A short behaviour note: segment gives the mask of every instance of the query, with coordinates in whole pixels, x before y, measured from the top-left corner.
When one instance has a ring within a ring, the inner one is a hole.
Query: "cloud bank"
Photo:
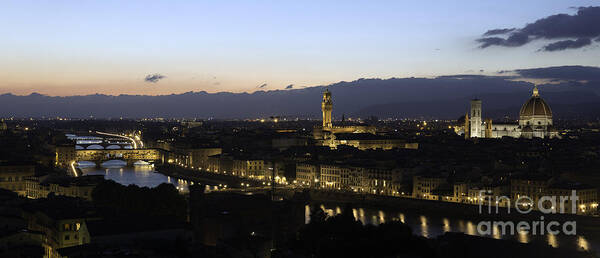
[[[580,7],[575,15],[559,14],[549,16],[528,24],[522,28],[509,28],[491,29],[484,33],[482,38],[477,39],[480,48],[486,48],[492,46],[515,47],[519,47],[536,40],[559,40],[542,47],[539,51],[556,51],[581,48],[592,44],[592,39],[600,40],[600,7]]]
[[[586,66],[558,66],[554,67],[535,68],[527,69],[518,69],[513,71],[521,76],[527,78],[547,79],[562,80],[567,80],[590,81],[600,81],[600,67]]]

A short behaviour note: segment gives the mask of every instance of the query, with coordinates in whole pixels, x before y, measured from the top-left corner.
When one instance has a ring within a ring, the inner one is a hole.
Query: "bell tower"
[[[332,128],[332,105],[331,94],[327,89],[323,94],[322,106],[323,120],[323,128]]]
[[[471,101],[471,109],[470,114],[471,112],[470,121],[470,136],[471,138],[478,137],[482,137],[482,118],[481,114],[482,106],[482,101],[478,99],[474,99],[472,100]]]

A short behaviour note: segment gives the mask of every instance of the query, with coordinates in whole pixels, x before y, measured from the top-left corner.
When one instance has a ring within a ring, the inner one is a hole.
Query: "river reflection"
[[[115,166],[98,168],[94,166],[81,165],[80,168],[84,175],[103,175],[105,179],[112,180],[123,185],[136,185],[142,187],[148,187],[152,188],[164,183],[169,183],[174,185],[180,191],[188,191],[188,186],[192,182],[172,178],[159,173],[156,173],[153,167],[148,166],[119,167]]]
[[[103,166],[99,168],[93,163],[89,162],[81,162],[77,167],[82,171],[83,175],[103,175],[105,179],[112,180],[123,185],[136,185],[140,187],[147,187],[152,188],[164,183],[172,184],[182,193],[187,193],[189,190],[189,186],[196,184],[193,181],[175,178],[158,173],[155,171],[153,166],[145,165],[135,165],[131,167],[128,167],[123,164],[118,162],[108,163],[103,163]],[[204,183],[206,192],[215,191],[220,189],[227,188],[227,185],[215,185]]]
[[[428,215],[404,212],[394,212],[382,210],[363,208],[352,208],[353,217],[364,224],[370,224],[377,225],[391,221],[399,221],[405,223],[412,228],[414,234],[430,238],[434,238],[448,232],[461,232],[470,235],[489,237],[497,239],[508,239],[518,241],[524,243],[528,243],[533,241],[544,242],[553,247],[559,247],[574,248],[587,251],[594,250],[599,250],[598,243],[591,243],[590,240],[583,236],[568,236],[563,234],[555,235],[548,234],[542,235],[532,235],[528,233],[519,232],[514,234],[502,235],[500,226],[494,226],[488,231],[492,234],[479,234],[477,229],[478,221],[465,220],[447,217],[440,215]],[[318,205],[329,216],[333,216],[342,213],[341,207],[337,206],[329,207],[325,205]],[[305,222],[309,224],[311,209],[308,204],[305,208]]]
[[[426,237],[433,238],[448,232],[462,232],[468,234],[495,238],[510,239],[525,243],[533,241],[542,241],[554,247],[571,247],[586,250],[600,250],[599,244],[583,236],[549,235],[551,234],[534,236],[520,232],[513,235],[502,235],[499,227],[492,228],[491,234],[483,235],[478,234],[477,226],[478,222],[445,216],[441,214],[419,214],[415,212],[381,210],[365,208],[353,208],[352,213],[357,220],[364,224],[378,225],[385,222],[398,221],[405,223],[412,228],[414,234]],[[187,192],[189,184],[193,186],[194,182],[169,177],[155,172],[152,166],[116,167],[97,168],[93,165],[81,164],[80,168],[84,175],[102,175],[106,178],[124,185],[132,184],[142,187],[155,187],[163,183],[171,183],[180,191]],[[319,205],[329,217],[340,214],[344,211],[340,206],[329,207],[325,205]],[[308,204],[305,208],[305,222],[309,224],[311,211]],[[207,185],[207,190],[215,190],[220,187]]]

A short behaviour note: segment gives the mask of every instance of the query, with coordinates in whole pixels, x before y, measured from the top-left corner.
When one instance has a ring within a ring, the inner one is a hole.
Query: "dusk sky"
[[[587,42],[574,41],[578,38],[557,36],[553,38],[532,34],[541,38],[515,46],[511,41],[479,41],[489,29],[521,28],[540,19],[557,14],[577,15],[578,7],[599,6],[600,1],[509,0],[501,1],[309,1],[21,1],[3,1],[0,14],[0,93],[27,94],[34,92],[55,96],[91,94],[136,94],[153,95],[200,91],[217,92],[221,91],[248,92],[322,85],[361,78],[422,77],[457,74],[481,74],[492,75],[501,70],[569,65],[599,66],[600,56],[598,35],[593,32]],[[566,48],[551,43],[571,38]]]

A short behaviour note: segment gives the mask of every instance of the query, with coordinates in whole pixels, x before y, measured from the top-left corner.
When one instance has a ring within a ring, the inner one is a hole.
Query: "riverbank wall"
[[[475,221],[499,221],[504,222],[511,221],[515,223],[522,221],[529,222],[540,221],[542,217],[545,222],[556,221],[562,223],[569,221],[577,221],[577,232],[584,232],[586,236],[600,241],[600,217],[585,216],[570,214],[545,214],[538,211],[532,211],[523,215],[513,208],[499,207],[497,213],[495,206],[491,207],[491,212],[488,212],[488,205],[481,206],[477,205],[418,199],[407,197],[401,197],[380,195],[364,194],[317,189],[295,188],[277,189],[275,195],[287,198],[291,198],[296,195],[302,194],[307,204],[318,205],[324,204],[344,208],[348,206],[354,208],[364,208],[379,209],[390,211],[418,213],[426,215],[470,220]],[[176,178],[210,184],[228,184],[236,187],[243,183],[259,184],[263,181],[251,180],[228,175],[210,173],[193,170],[171,165],[157,166],[157,172]]]

